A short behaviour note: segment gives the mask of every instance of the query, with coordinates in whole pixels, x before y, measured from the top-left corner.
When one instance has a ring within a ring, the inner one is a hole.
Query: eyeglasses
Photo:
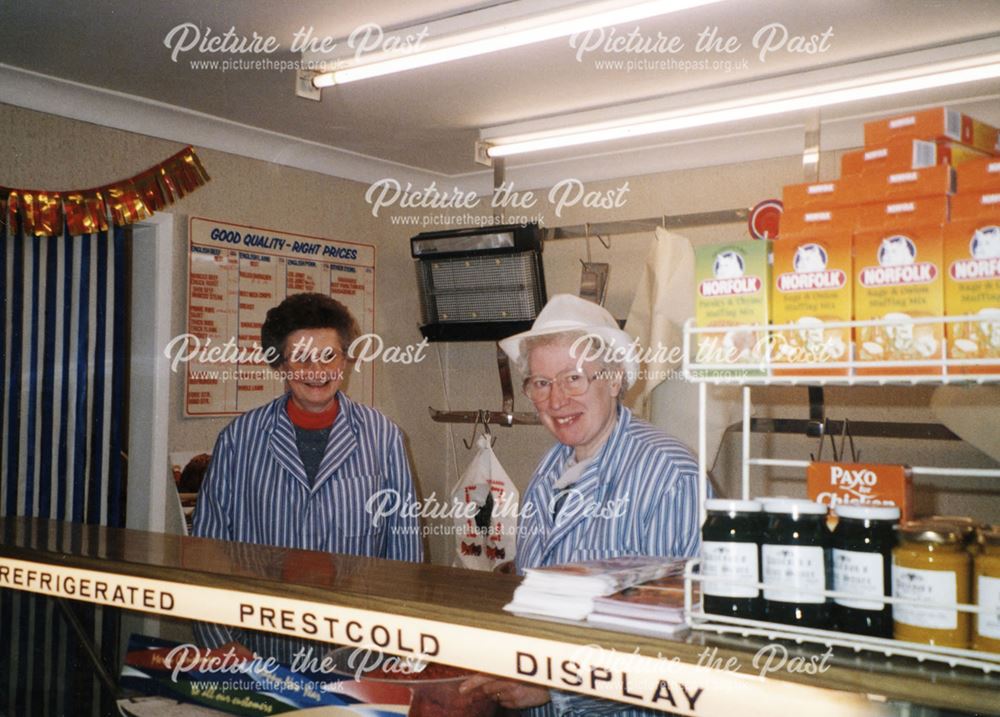
[[[297,349],[293,350],[286,356],[285,360],[288,365],[293,367],[297,366],[306,367],[314,364],[325,365],[336,363],[343,355],[342,352],[331,347],[321,349],[311,348],[301,350]]]
[[[553,384],[557,384],[564,395],[575,397],[584,394],[588,389],[590,384],[599,374],[589,376],[582,371],[570,370],[559,373],[554,379],[540,376],[530,376],[525,379],[522,385],[523,392],[532,402],[540,402],[545,400],[550,396]]]

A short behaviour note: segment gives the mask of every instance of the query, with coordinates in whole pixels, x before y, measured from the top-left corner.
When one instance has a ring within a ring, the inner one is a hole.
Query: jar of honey
[[[969,603],[971,558],[963,543],[961,529],[946,524],[912,520],[897,527],[898,544],[893,550],[892,577],[893,597],[912,599],[916,603],[896,603],[893,607],[894,637],[899,640],[960,648],[967,648],[969,644],[970,626],[969,614],[949,607],[955,603]]]
[[[972,646],[974,650],[1000,652],[1000,524],[981,530],[981,553],[976,556],[973,583],[974,598],[981,611],[973,620]]]

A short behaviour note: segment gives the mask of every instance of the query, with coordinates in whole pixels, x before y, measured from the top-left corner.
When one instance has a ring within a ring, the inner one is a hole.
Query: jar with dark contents
[[[701,574],[705,579],[701,586],[705,612],[733,617],[759,620],[763,618],[763,607],[759,589],[753,584],[760,582],[759,559],[759,543],[763,535],[764,519],[759,501],[744,500],[710,499],[705,502],[707,517],[702,529]]]
[[[826,524],[827,506],[812,501],[793,499],[773,499],[765,502],[767,524],[761,550],[762,572],[764,587],[764,611],[766,620],[812,628],[829,628],[830,612],[827,598],[822,593],[831,583],[829,571],[829,554],[831,546],[831,535]]]
[[[833,587],[835,591],[856,594],[858,598],[834,598],[833,615],[836,626],[841,631],[873,636],[891,638],[893,634],[892,607],[880,598],[891,594],[892,585],[891,578],[892,552],[895,542],[894,527],[900,519],[900,508],[892,506],[873,506],[841,504],[833,508],[838,520],[832,539],[832,561]]]

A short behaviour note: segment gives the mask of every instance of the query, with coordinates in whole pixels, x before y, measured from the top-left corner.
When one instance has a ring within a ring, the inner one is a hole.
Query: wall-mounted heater
[[[529,328],[546,301],[543,267],[541,234],[537,225],[505,225],[449,231],[422,233],[411,238],[411,254],[416,260],[423,323],[421,333],[430,341],[470,341],[497,340]]]

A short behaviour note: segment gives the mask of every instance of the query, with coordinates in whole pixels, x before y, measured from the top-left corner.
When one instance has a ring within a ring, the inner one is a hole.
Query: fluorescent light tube
[[[714,3],[722,0],[647,0],[643,2],[606,2],[589,5],[573,5],[566,9],[527,18],[518,18],[502,24],[470,31],[429,41],[425,47],[418,46],[412,50],[378,54],[317,75],[313,79],[314,86],[320,88],[409,70],[523,46],[608,26],[635,21]]]
[[[859,82],[840,82],[795,92],[776,93],[768,96],[750,98],[634,118],[629,120],[572,127],[506,139],[494,138],[489,140],[488,157],[503,157],[546,150],[641,136],[823,107],[860,100],[876,98],[1000,77],[1000,54],[976,59],[974,65],[948,69],[921,68],[901,73],[897,72]]]

